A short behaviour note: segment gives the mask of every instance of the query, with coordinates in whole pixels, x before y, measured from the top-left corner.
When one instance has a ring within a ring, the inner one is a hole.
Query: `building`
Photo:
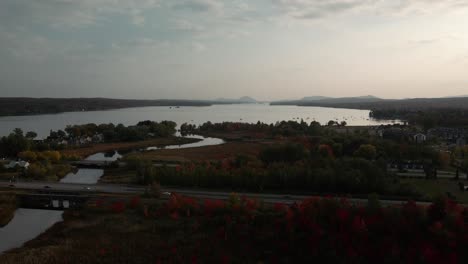
[[[420,144],[425,142],[427,138],[425,134],[420,133],[416,133],[418,134],[413,135],[413,139],[416,143]]]
[[[468,135],[468,129],[462,128],[452,128],[439,127],[435,128],[429,129],[427,134],[429,138],[437,138],[446,141],[447,143],[451,143],[456,144],[459,139],[462,138],[466,138]]]
[[[459,137],[458,139],[457,137],[456,144],[456,145],[462,147],[460,146],[464,146],[466,145],[466,141],[465,137]]]
[[[13,169],[17,167],[27,169],[29,166],[30,165],[29,162],[25,161],[12,161],[5,167],[8,169]]]

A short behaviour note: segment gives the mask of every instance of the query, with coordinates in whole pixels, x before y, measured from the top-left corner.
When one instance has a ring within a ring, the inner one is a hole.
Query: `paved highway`
[[[46,182],[17,182],[13,183],[0,181],[0,188],[4,188],[30,190],[38,191],[39,190],[43,190],[62,192],[79,192],[85,194],[105,193],[116,194],[140,194],[145,191],[145,187],[139,186],[120,185],[114,184],[76,184],[68,183]],[[212,191],[187,189],[173,188],[162,188],[162,193],[166,196],[172,193],[177,193],[183,195],[197,198],[212,199],[219,199],[224,200],[229,198],[232,192]],[[268,194],[250,193],[238,192],[237,195],[262,200],[268,203],[278,203],[291,204],[305,199],[311,196],[298,195],[276,194]],[[381,203],[385,205],[399,205],[403,203],[403,201],[397,200],[381,200]],[[367,203],[367,199],[363,199],[353,198],[348,201],[358,204],[362,204]],[[425,205],[430,204],[425,202],[417,202],[420,204]]]
[[[399,172],[398,169],[397,169],[392,168],[388,170],[397,174],[397,175],[401,177],[420,178],[425,178],[426,176],[424,170],[418,169],[406,169],[405,172]],[[437,178],[440,179],[454,179],[456,174],[455,173],[455,172],[450,171],[438,170],[437,173]],[[467,179],[467,175],[464,173],[460,171],[459,174],[459,178],[460,180]]]
[[[126,194],[139,193],[143,193],[145,189],[144,187],[134,186],[119,185],[109,184],[82,184],[70,183],[48,182],[12,182],[14,183],[0,181],[0,187],[5,187],[10,188],[30,190],[43,190],[58,191],[81,192],[85,193],[88,192],[103,193]]]

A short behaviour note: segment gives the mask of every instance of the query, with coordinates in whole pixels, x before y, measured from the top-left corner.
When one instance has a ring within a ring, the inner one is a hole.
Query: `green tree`
[[[30,131],[26,133],[26,138],[31,139],[33,139],[37,137],[37,133],[33,131]]]
[[[18,128],[15,128],[13,132],[13,134],[17,136],[22,137],[24,136],[23,133],[22,129]]]
[[[286,144],[284,145],[280,145],[268,147],[262,150],[260,154],[260,158],[264,163],[285,162],[292,163],[299,160],[303,159],[308,156],[308,152],[303,145],[295,144]]]
[[[363,159],[371,160],[375,159],[377,154],[376,147],[370,144],[363,144],[355,151],[354,155],[358,157],[365,158]]]

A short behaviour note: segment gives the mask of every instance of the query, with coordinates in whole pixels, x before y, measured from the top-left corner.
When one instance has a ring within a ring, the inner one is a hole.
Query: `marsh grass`
[[[12,194],[0,194],[0,227],[2,227],[8,224],[14,216],[14,213],[17,207],[17,205],[16,196]]]

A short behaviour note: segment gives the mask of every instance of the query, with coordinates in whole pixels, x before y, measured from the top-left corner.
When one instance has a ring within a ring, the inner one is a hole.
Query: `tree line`
[[[80,125],[69,125],[64,130],[50,131],[49,135],[46,140],[33,140],[37,137],[37,133],[32,131],[25,133],[21,129],[17,128],[7,136],[0,137],[0,156],[5,157],[16,157],[18,153],[26,151],[35,151],[62,150],[65,146],[60,144],[59,140],[70,139],[78,139],[84,137],[92,137],[101,134],[103,142],[123,142],[144,140],[150,138],[168,137],[175,135],[177,123],[170,121],[155,122],[147,120],[139,122],[134,126],[126,126],[122,124],[115,125],[111,123],[107,124],[96,124],[92,123]]]

